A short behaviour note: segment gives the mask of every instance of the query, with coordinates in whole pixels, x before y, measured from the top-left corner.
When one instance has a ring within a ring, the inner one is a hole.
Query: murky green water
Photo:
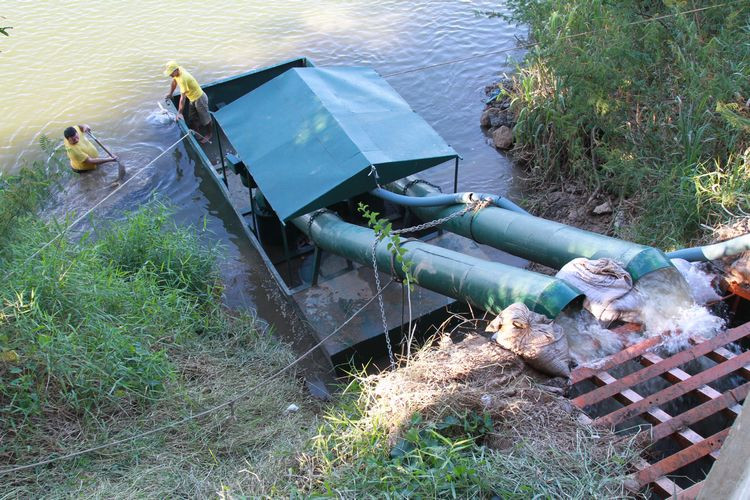
[[[518,51],[397,75],[387,75],[481,53],[512,48],[523,31],[500,20],[476,15],[477,10],[502,9],[502,1],[363,1],[327,0],[314,2],[293,0],[232,2],[224,0],[197,2],[71,0],[64,2],[37,1],[5,3],[0,11],[0,25],[13,26],[10,37],[0,39],[0,109],[0,170],[9,171],[41,155],[37,142],[42,133],[58,138],[66,125],[86,122],[125,162],[133,173],[179,137],[177,128],[152,117],[170,82],[161,73],[165,60],[176,59],[203,82],[304,55],[321,65],[364,65],[374,67],[464,157],[460,188],[506,193],[513,175],[509,163],[488,144],[477,123],[483,106],[483,87],[500,73],[513,71],[507,56],[521,57]],[[225,244],[225,275],[229,286],[228,303],[256,305],[261,316],[273,319],[275,307],[268,303],[263,285],[267,278],[264,267],[245,240],[219,194],[189,156],[182,145],[160,159],[98,209],[97,215],[113,216],[144,203],[155,191],[178,203],[178,221],[204,224]],[[108,194],[117,169],[104,169],[84,178],[67,180],[55,215],[84,211]],[[431,180],[448,185],[453,180],[451,167],[438,167],[427,174]]]

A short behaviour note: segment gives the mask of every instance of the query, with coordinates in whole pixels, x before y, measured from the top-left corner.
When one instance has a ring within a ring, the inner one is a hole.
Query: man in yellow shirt
[[[99,153],[95,147],[87,138],[84,134],[91,130],[87,124],[67,127],[64,131],[64,145],[73,171],[77,173],[81,173],[95,170],[98,165],[110,162],[115,162],[119,159],[116,156],[103,158],[99,158]]]
[[[178,84],[181,93],[176,120],[183,119],[183,111],[186,99],[189,103],[189,117],[192,118],[197,116],[200,130],[198,132],[202,134],[201,143],[206,143],[211,139],[212,133],[211,125],[212,121],[209,110],[208,98],[194,77],[188,72],[174,61],[169,61],[165,66],[164,75],[172,78],[170,90],[165,98],[170,100]]]

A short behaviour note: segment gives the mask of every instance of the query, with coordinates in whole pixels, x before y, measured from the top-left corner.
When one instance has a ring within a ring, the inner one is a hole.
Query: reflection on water
[[[320,65],[367,65],[385,75],[470,55],[513,47],[522,31],[499,20],[476,16],[475,11],[501,8],[501,1],[386,1],[378,2],[327,0],[312,2],[297,0],[231,2],[220,0],[191,4],[144,0],[125,2],[71,0],[67,2],[20,2],[3,12],[5,24],[12,26],[11,37],[0,40],[0,73],[4,79],[0,105],[4,112],[0,127],[0,170],[14,170],[24,161],[42,156],[36,142],[43,133],[56,138],[71,123],[89,123],[106,146],[118,154],[132,175],[180,137],[176,126],[159,114],[157,103],[168,90],[168,80],[161,73],[165,60],[176,59],[203,83],[294,57],[307,56]],[[262,283],[268,278],[261,260],[250,248],[231,212],[210,179],[201,172],[182,144],[148,168],[98,209],[97,215],[111,217],[145,203],[156,192],[176,202],[178,222],[204,226],[225,245],[223,264],[230,305],[257,305],[261,316],[274,321],[276,306],[268,301]],[[514,174],[508,162],[488,145],[478,123],[483,104],[483,87],[500,73],[513,71],[503,54],[387,78],[389,82],[463,157],[460,188],[505,193]],[[117,170],[106,168],[84,177],[69,177],[52,213],[59,218],[82,213],[111,191]],[[452,165],[432,168],[428,178],[445,186],[452,184]]]

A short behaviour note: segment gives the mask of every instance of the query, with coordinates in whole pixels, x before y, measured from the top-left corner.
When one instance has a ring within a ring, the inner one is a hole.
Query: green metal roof
[[[393,88],[372,69],[359,67],[309,68],[291,69],[218,110],[214,115],[238,155],[246,165],[268,202],[282,220],[287,220],[373,189],[377,186],[370,166],[375,167],[382,185],[458,157],[457,153],[416,113]]]

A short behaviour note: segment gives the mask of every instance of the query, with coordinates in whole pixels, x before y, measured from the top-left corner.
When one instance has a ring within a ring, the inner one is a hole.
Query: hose
[[[444,206],[458,204],[464,204],[480,200],[488,200],[494,205],[504,209],[520,213],[527,214],[527,212],[511,201],[498,195],[468,192],[448,194],[438,194],[421,197],[410,196],[398,194],[382,188],[377,188],[370,191],[371,194],[382,199],[399,205],[411,207],[429,207]]]
[[[715,260],[727,256],[737,255],[746,251],[750,250],[750,234],[745,234],[719,243],[708,245],[681,249],[667,253],[667,257],[671,259],[678,258],[693,262],[698,261],[706,261]]]

